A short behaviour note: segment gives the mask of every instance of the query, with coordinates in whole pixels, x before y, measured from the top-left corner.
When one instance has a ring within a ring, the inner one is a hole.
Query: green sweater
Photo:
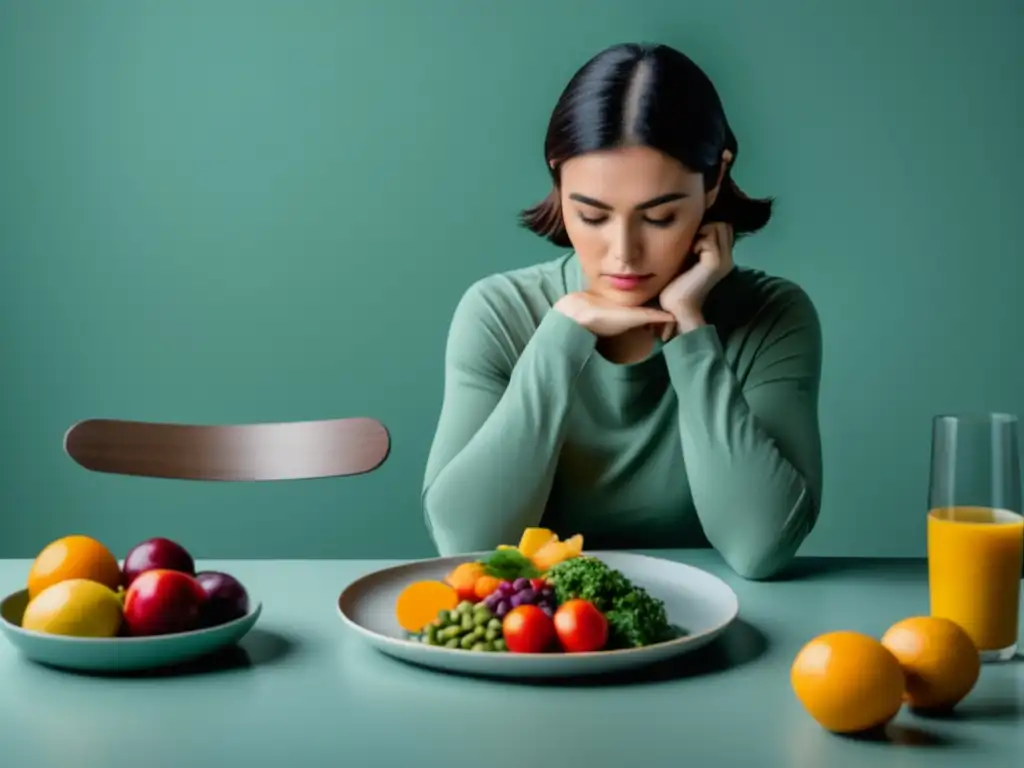
[[[787,564],[816,522],[821,497],[822,465],[817,408],[821,361],[821,332],[816,309],[798,286],[755,270],[736,268],[713,291],[703,307],[707,325],[658,345],[644,361],[624,365],[610,362],[596,350],[597,337],[551,307],[561,296],[585,287],[577,258],[571,254],[548,262],[487,277],[470,286],[455,310],[447,341],[443,403],[425,474],[423,502],[428,529],[441,555],[491,549],[502,543],[515,544],[525,527],[542,525],[565,537],[582,532],[587,550],[713,546],[739,575],[766,579]]]

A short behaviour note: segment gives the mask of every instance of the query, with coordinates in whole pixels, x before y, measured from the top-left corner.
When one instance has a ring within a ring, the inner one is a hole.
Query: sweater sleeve
[[[805,293],[795,287],[773,300],[775,306],[758,313],[758,331],[747,336],[754,350],[742,363],[743,383],[728,362],[714,325],[707,325],[672,339],[664,349],[671,381],[678,398],[682,450],[696,511],[709,542],[738,574],[749,579],[767,579],[786,566],[817,521],[822,489],[822,463],[818,416],[818,395],[822,354],[821,330],[817,312]]]
[[[427,462],[422,498],[427,527],[440,555],[491,549],[502,543],[515,543],[524,528],[539,524],[548,500],[574,384],[596,345],[596,337],[574,321],[554,310],[548,310],[535,326],[527,311],[499,289],[480,281],[468,290],[456,308],[449,330],[446,351],[443,398],[439,420]]]

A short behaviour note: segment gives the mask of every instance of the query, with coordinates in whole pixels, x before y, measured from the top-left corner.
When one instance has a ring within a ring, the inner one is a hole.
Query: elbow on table
[[[428,534],[439,556],[446,557],[494,549],[496,545],[492,543],[487,532],[447,518],[440,510],[451,511],[451,506],[432,500],[429,493],[424,493],[422,501],[423,514]]]
[[[729,567],[742,578],[753,581],[763,581],[770,580],[780,575],[793,561],[799,548],[811,531],[817,519],[818,504],[806,492],[788,517],[780,532],[770,540],[754,542],[737,542],[732,546],[724,546],[719,551]]]

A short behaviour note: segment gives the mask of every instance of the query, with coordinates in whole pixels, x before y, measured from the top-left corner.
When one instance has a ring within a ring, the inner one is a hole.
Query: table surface
[[[9,643],[0,641],[0,765],[22,768],[98,768],[236,765],[314,768],[318,766],[480,768],[623,765],[639,760],[646,766],[841,768],[848,766],[964,766],[972,756],[988,767],[1020,765],[1024,749],[1024,659],[984,667],[980,681],[952,719],[929,721],[902,710],[884,739],[866,740],[830,735],[815,724],[797,704],[789,684],[790,663],[802,644],[819,633],[839,629],[859,630],[877,636],[898,619],[927,612],[926,566],[916,561],[802,559],[787,580],[758,583],[736,578],[712,551],[650,552],[694,565],[721,576],[737,591],[741,617],[715,644],[671,664],[632,677],[556,683],[522,683],[460,677],[410,666],[377,653],[346,628],[335,611],[338,594],[353,579],[392,561],[212,561],[198,564],[235,573],[264,604],[262,619],[229,660],[171,675],[104,678],[57,671],[25,661]],[[0,583],[5,593],[21,588],[29,560],[0,560]]]

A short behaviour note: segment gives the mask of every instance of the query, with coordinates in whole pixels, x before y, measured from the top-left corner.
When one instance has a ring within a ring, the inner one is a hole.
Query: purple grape
[[[536,592],[528,586],[525,588],[519,590],[517,595],[520,599],[520,604],[532,604],[536,602],[538,596]]]
[[[550,618],[554,615],[555,611],[553,607],[545,604],[541,606],[541,610]]]
[[[516,591],[513,587],[512,582],[504,581],[499,584],[496,591],[502,596],[508,596],[512,594]]]
[[[530,586],[529,580],[525,578],[518,578],[512,583],[512,587],[514,591],[518,592],[525,589]]]
[[[518,607],[522,605],[527,604],[522,595],[522,593],[514,594],[510,599],[510,604],[512,608]]]
[[[500,597],[497,593],[492,593],[483,600],[483,604],[490,610],[493,612],[497,605],[497,603]]]
[[[549,587],[544,587],[540,592],[541,597],[544,599],[551,599],[554,595],[553,590]]]
[[[509,612],[510,608],[509,602],[503,599],[498,602],[494,611],[498,618],[502,618]]]

